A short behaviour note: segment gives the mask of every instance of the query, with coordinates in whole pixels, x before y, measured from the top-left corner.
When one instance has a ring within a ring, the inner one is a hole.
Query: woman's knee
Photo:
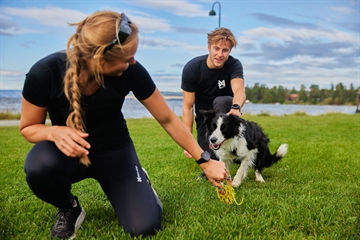
[[[149,221],[147,222],[141,221],[134,224],[136,225],[128,226],[124,226],[125,231],[129,233],[132,237],[135,237],[144,236],[142,237],[154,235],[161,229],[161,218],[159,219],[153,219],[153,221]]]
[[[118,219],[120,224],[122,225],[126,232],[128,232],[132,237],[147,236],[154,235],[161,229],[162,221],[162,216],[163,212],[162,205],[158,203],[155,205],[151,205],[153,204],[148,205],[146,210],[142,213],[138,212],[134,212],[132,217],[125,220],[121,221],[121,217]],[[133,217],[138,216],[140,217]]]
[[[56,145],[51,142],[46,141],[42,142],[36,143],[33,147],[29,152],[25,160],[24,170],[27,176],[27,180],[39,179],[44,180],[53,174],[54,170],[58,169],[58,164],[61,157],[62,159],[61,153],[56,146]]]

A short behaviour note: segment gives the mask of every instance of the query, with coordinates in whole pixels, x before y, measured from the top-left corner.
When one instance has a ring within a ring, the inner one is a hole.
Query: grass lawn
[[[282,142],[290,145],[288,155],[277,164],[262,172],[266,183],[255,182],[254,170],[249,171],[248,177],[243,184],[235,190],[237,201],[244,197],[243,205],[227,205],[217,199],[216,190],[207,180],[195,181],[201,170],[194,161],[186,158],[181,148],[175,144],[154,119],[131,119],[127,122],[140,159],[150,176],[153,185],[163,203],[164,211],[162,228],[156,236],[141,239],[291,239],[360,239],[360,115],[330,114],[318,116],[297,114],[286,116],[244,116],[244,118],[257,122],[271,138],[270,148],[273,153]],[[23,163],[26,155],[32,145],[24,140],[16,127],[0,127],[0,239],[49,239],[51,229],[55,221],[54,217],[57,211],[54,207],[41,201],[34,196],[26,184]],[[73,193],[78,196],[87,213],[86,218],[75,239],[132,239],[119,225],[111,206],[96,180],[88,179],[73,185]],[[234,165],[230,172],[233,176],[238,165]]]

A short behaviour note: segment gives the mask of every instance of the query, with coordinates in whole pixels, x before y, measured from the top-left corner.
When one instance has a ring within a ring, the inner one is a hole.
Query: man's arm
[[[241,106],[242,109],[246,99],[246,96],[244,84],[244,80],[241,78],[235,78],[231,80],[231,86],[233,93],[234,97],[233,98],[233,104],[237,104]],[[239,116],[240,118],[241,114],[237,109],[231,109],[229,112],[229,114],[233,114]]]

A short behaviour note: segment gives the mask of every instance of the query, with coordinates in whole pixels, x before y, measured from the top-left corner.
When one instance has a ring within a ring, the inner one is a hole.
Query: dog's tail
[[[272,155],[267,147],[266,159],[267,157],[266,161],[262,162],[258,162],[257,167],[255,168],[261,172],[263,168],[268,168],[279,161],[280,160],[285,156],[288,151],[288,145],[286,144],[282,144],[273,155]]]
[[[288,145],[286,144],[281,144],[277,150],[272,156],[272,163],[274,163],[278,161],[284,157],[288,151]]]
[[[270,157],[270,159],[269,160],[265,162],[264,167],[269,167],[273,164],[276,163],[284,157],[288,151],[288,145],[286,144],[281,144],[277,150],[274,154],[271,154],[269,151],[268,153]],[[260,169],[262,169],[261,166]]]

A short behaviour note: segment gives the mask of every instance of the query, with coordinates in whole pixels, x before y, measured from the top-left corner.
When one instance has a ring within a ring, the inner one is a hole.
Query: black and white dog
[[[228,170],[230,166],[236,159],[242,161],[232,183],[233,187],[239,187],[245,178],[246,178],[249,168],[254,167],[255,169],[256,181],[265,182],[261,173],[265,167],[269,167],[274,163],[278,162],[288,152],[288,144],[282,144],[273,155],[271,154],[268,147],[269,139],[258,124],[254,122],[248,121],[234,115],[218,114],[212,110],[206,111],[202,110],[201,113],[203,114],[210,145],[209,146],[219,158],[223,162],[225,163]]]

